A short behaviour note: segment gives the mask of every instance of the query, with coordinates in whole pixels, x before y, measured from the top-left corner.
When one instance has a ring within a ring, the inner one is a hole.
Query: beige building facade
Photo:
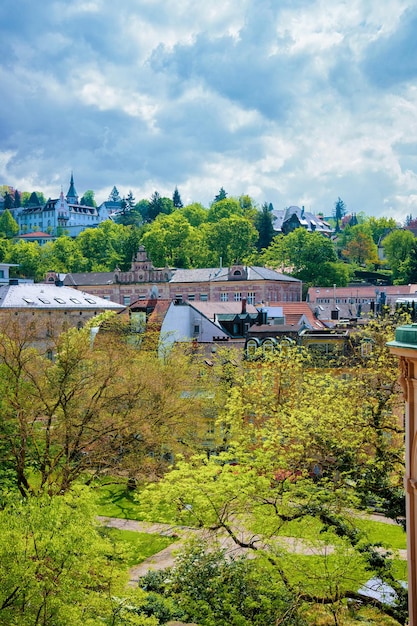
[[[141,245],[129,271],[125,272],[116,269],[112,272],[96,272],[67,274],[64,280],[66,286],[85,291],[93,295],[127,306],[137,301],[158,300],[236,302],[246,300],[248,304],[271,304],[275,302],[300,302],[302,298],[302,284],[299,280],[266,268],[242,265],[227,267],[192,269],[154,268],[143,246]],[[45,280],[52,282],[56,281],[56,274],[50,272]]]

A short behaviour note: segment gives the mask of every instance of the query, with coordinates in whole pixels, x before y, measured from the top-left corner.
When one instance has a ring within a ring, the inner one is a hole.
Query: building
[[[143,246],[141,245],[129,271],[125,272],[116,269],[112,272],[95,272],[66,274],[65,285],[88,292],[127,306],[138,300],[161,299],[194,302],[192,301],[237,302],[244,300],[249,304],[281,302],[299,302],[302,298],[302,284],[300,280],[263,267],[236,265],[226,268],[221,267],[213,268],[189,269],[154,268]],[[50,279],[54,281],[54,275],[50,273]]]
[[[81,204],[75,187],[73,175],[71,173],[70,185],[65,197],[61,189],[60,197],[53,199],[49,198],[44,205],[38,201],[36,194],[32,194],[28,206],[14,209],[13,215],[19,227],[19,236],[38,235],[34,238],[39,241],[39,232],[54,237],[66,232],[69,236],[74,237],[87,228],[97,227],[101,222],[111,218],[118,205],[113,195],[108,207],[105,202],[99,207],[93,207]],[[45,235],[40,242],[44,244]]]
[[[0,263],[0,286],[4,284],[8,284],[9,282],[9,273],[10,267],[18,267],[18,264],[14,264]]]
[[[307,301],[315,315],[318,319],[324,322],[328,320],[335,321],[342,319],[363,318],[376,313],[383,306],[388,306],[393,310],[398,299],[408,298],[413,296],[417,298],[417,284],[407,285],[386,285],[382,286],[368,285],[353,285],[346,287],[310,287],[307,294]]]
[[[274,230],[285,235],[298,228],[304,228],[310,232],[319,232],[328,236],[334,233],[334,229],[332,229],[329,223],[325,221],[323,217],[319,215],[315,215],[309,212],[305,211],[304,206],[300,208],[297,206],[291,206],[283,210],[273,210],[272,213],[274,219],[273,224]]]
[[[120,312],[124,307],[81,291],[76,292],[72,289],[64,286],[61,282],[45,284],[39,283],[21,283],[16,279],[9,279],[8,284],[0,284],[0,327],[11,322],[17,322],[28,328],[32,326],[31,335],[39,345],[47,345],[61,332],[71,327],[80,328],[90,319],[105,311]]]

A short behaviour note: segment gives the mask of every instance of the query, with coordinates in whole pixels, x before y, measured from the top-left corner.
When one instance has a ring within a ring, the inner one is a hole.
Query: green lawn
[[[94,488],[98,497],[98,508],[99,515],[141,521],[139,504],[134,500],[137,492],[127,490],[126,481],[120,482],[107,482],[103,480],[101,484],[97,482]],[[129,546],[129,566],[140,562],[164,548],[172,542],[170,538],[131,531],[125,531],[110,529],[114,537],[123,542],[125,546]],[[359,517],[354,519],[355,526],[367,534],[369,541],[382,544],[387,547],[396,550],[406,548],[406,535],[401,526],[376,521]],[[307,517],[298,521],[285,524],[280,529],[280,535],[304,539],[308,541],[320,538],[321,525],[316,519]],[[407,580],[406,562],[394,558],[394,567],[400,580]],[[297,559],[299,565],[305,558],[311,564],[317,559],[316,565],[318,573],[322,568],[323,560],[319,557],[306,556],[301,558],[298,554]],[[364,579],[364,572],[357,572],[359,581]],[[331,559],[326,564],[327,569],[331,563]]]
[[[98,505],[98,514],[102,516],[142,521],[142,518],[139,512],[139,507],[134,498],[137,492],[126,489],[126,481],[122,482],[104,482],[100,483],[96,483],[92,486],[98,497],[97,503]]]
[[[147,558],[161,551],[176,540],[171,537],[167,537],[156,534],[151,534],[133,531],[110,528],[106,528],[105,533],[117,544],[123,548],[125,555],[125,562],[128,567],[142,563]]]
[[[395,550],[406,548],[406,534],[400,525],[393,524],[389,524],[360,517],[356,517],[354,521],[355,526],[366,533],[369,540],[374,543],[380,543]],[[287,523],[282,526],[280,530],[281,535],[308,539],[312,540],[319,537],[322,526],[318,520],[310,517],[306,517],[296,521]]]

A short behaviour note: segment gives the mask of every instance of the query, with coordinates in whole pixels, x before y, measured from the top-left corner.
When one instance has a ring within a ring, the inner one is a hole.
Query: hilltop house
[[[95,227],[105,220],[110,219],[120,205],[115,194],[114,188],[108,202],[96,207],[80,204],[79,199],[74,183],[73,175],[71,173],[70,185],[66,196],[61,192],[59,198],[53,199],[49,198],[45,204],[40,203],[35,193],[31,196],[28,207],[20,207],[13,210],[13,215],[19,227],[19,235],[28,239],[28,235],[38,235],[32,239],[44,243],[48,236],[56,237],[61,232],[65,232],[74,237],[87,228]]]
[[[325,235],[330,235],[334,232],[329,223],[324,220],[324,218],[319,215],[315,215],[309,212],[305,211],[304,206],[300,208],[297,206],[291,206],[283,210],[273,210],[272,213],[274,219],[273,224],[274,230],[285,235],[298,228],[304,228],[310,232],[319,232]]]

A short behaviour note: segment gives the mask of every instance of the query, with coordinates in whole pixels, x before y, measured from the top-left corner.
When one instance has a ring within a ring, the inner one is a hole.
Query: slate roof
[[[75,286],[81,286],[86,285],[91,286],[98,285],[107,285],[116,283],[115,276],[115,272],[88,272],[84,273],[73,273],[67,274],[64,280],[64,285]]]
[[[20,283],[22,284],[0,286],[0,308],[3,309],[17,308],[22,309],[66,310],[70,309],[81,310],[120,310],[125,308],[121,305],[90,294],[67,287],[41,283]]]
[[[298,206],[293,205],[283,210],[277,209],[272,210],[273,222],[273,227],[275,231],[281,232],[283,224],[292,219],[294,215],[298,220],[301,226],[306,228],[307,230],[321,232],[328,234],[334,231],[329,224],[329,223],[320,217],[306,211]]]
[[[169,283],[183,283],[188,282],[192,283],[197,282],[206,282],[223,281],[227,280],[228,274],[228,268],[202,268],[198,269],[176,269]]]
[[[179,269],[175,270],[174,274],[169,283],[178,283],[221,282],[228,281],[228,268],[202,268],[198,269]],[[267,268],[254,266],[247,266],[247,281],[264,280],[301,283],[300,280],[280,273]],[[242,281],[232,281],[235,282],[246,282],[243,278]]]

